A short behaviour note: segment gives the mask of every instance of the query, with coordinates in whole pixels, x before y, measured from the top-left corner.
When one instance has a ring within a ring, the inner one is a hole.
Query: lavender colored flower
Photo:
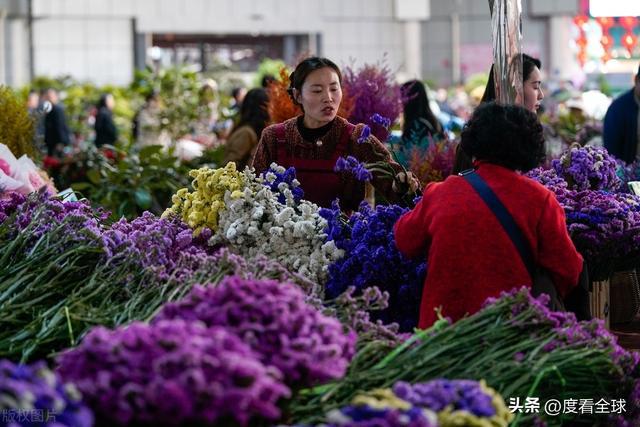
[[[7,218],[13,214],[27,199],[26,195],[16,192],[8,192],[0,195],[0,223],[4,222]]]
[[[538,182],[549,189],[555,193],[557,193],[563,190],[566,190],[568,186],[567,182],[562,177],[558,175],[555,169],[545,169],[541,167],[532,170],[525,175]]]
[[[221,326],[234,333],[248,343],[266,365],[277,367],[284,375],[285,383],[295,389],[343,376],[355,351],[355,336],[353,332],[345,333],[341,324],[336,319],[325,316],[320,311],[306,303],[304,293],[294,285],[267,280],[247,280],[236,277],[227,277],[215,287],[195,286],[189,295],[180,302],[167,304],[154,320],[156,322],[171,319],[199,320],[210,326]]]
[[[39,362],[29,365],[18,365],[4,359],[0,363],[0,419],[0,425],[13,427],[26,426],[52,426],[89,427],[93,425],[93,413],[82,403],[80,393],[72,384],[64,384],[57,375],[50,371],[44,362]]]
[[[569,185],[569,188],[577,190],[608,190],[615,191],[620,187],[621,182],[616,173],[617,169],[617,164],[616,160],[613,156],[609,155],[606,149],[592,146],[578,147],[574,146],[559,159],[553,161],[552,165],[557,174],[565,179]]]
[[[336,162],[334,169],[335,172],[344,172],[352,174],[358,181],[369,182],[373,177],[372,173],[368,170],[365,164],[360,162],[352,156],[348,156],[346,157],[339,157]]]
[[[399,398],[417,406],[428,408],[434,411],[439,412],[449,407],[453,410],[462,410],[467,411],[479,417],[493,417],[497,411],[493,404],[493,396],[485,391],[477,381],[469,380],[454,380],[438,379],[427,382],[412,385],[405,382],[398,382],[393,387],[393,391]]]
[[[387,130],[391,125],[391,121],[390,119],[379,114],[375,113],[370,117],[370,121],[383,127]]]
[[[381,320],[385,323],[398,322],[401,331],[411,331],[417,324],[419,305],[424,278],[426,274],[426,263],[421,260],[407,260],[396,248],[393,233],[393,226],[397,220],[407,209],[395,205],[385,206],[377,206],[374,210],[364,202],[358,211],[352,214],[350,218],[344,217],[336,203],[331,209],[321,209],[320,214],[328,221],[327,240],[334,240],[337,247],[345,251],[345,256],[329,266],[329,279],[326,285],[326,294],[328,298],[336,298],[353,285],[358,293],[367,288],[374,286],[389,294],[389,308],[373,314],[374,319]]]
[[[141,269],[153,269],[157,274],[159,279],[164,280],[173,274],[188,276],[191,271],[185,270],[178,270],[179,259],[185,254],[194,255],[210,255],[213,249],[208,246],[207,241],[211,234],[210,230],[206,229],[195,239],[192,234],[192,230],[177,217],[162,219],[149,212],[144,212],[142,216],[130,221],[124,218],[114,224],[102,234],[102,238],[107,259],[114,263],[127,259],[134,260]]]
[[[361,133],[357,140],[358,144],[362,144],[366,142],[371,135],[371,128],[367,125],[365,124],[362,129]]]
[[[261,420],[276,420],[281,416],[277,401],[289,395],[289,389],[279,382],[278,373],[265,367],[247,345],[236,336],[221,328],[207,328],[199,322],[186,322],[182,320],[166,320],[149,325],[138,322],[112,331],[102,327],[94,328],[83,340],[79,346],[60,355],[58,371],[64,380],[73,381],[81,391],[99,419],[118,425],[132,425],[176,426],[194,423],[212,425],[217,422],[234,422],[243,427]]]
[[[390,131],[380,124],[375,123],[372,119],[375,113],[386,118],[392,123],[396,121],[402,109],[401,92],[400,86],[396,83],[394,74],[384,62],[376,65],[366,65],[357,71],[350,67],[346,67],[343,71],[343,86],[345,91],[354,101],[353,109],[349,115],[348,120],[353,123],[363,123],[369,126],[372,134],[381,141],[386,141]]]
[[[423,409],[413,407],[407,410],[391,408],[381,409],[373,408],[366,405],[358,405],[356,406],[348,406],[334,413],[330,413],[328,427],[436,427],[437,423],[429,418]]]
[[[41,237],[55,230],[59,235],[64,237],[65,245],[69,246],[79,242],[86,243],[100,247],[99,239],[102,232],[102,224],[108,215],[103,209],[93,209],[88,202],[84,201],[75,202],[69,201],[64,202],[58,199],[50,198],[46,191],[31,193],[26,199],[14,198],[7,202],[3,209],[10,213],[11,218],[7,215],[3,222],[10,221],[7,225],[10,230],[8,238],[14,237],[20,232],[26,231],[30,238],[25,250],[29,250]]]

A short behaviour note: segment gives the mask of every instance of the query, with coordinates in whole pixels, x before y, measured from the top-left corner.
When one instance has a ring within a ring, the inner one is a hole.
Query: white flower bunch
[[[296,201],[291,188],[285,182],[278,184],[278,194],[264,184],[262,178],[257,178],[252,170],[247,168],[244,172],[247,184],[239,198],[236,193],[232,198],[230,190],[224,195],[226,209],[220,213],[218,230],[211,240],[211,244],[224,244],[242,256],[251,257],[258,255],[264,255],[277,261],[291,271],[303,275],[316,282],[321,283],[326,282],[329,265],[344,255],[344,251],[337,248],[333,241],[326,242],[326,220],[319,215],[319,206],[305,200]],[[271,171],[264,175],[267,183],[273,183],[276,177],[274,172],[282,174],[285,169],[272,164]],[[280,194],[284,195],[285,203],[280,203],[277,198]],[[291,184],[295,187],[299,185],[295,179]]]

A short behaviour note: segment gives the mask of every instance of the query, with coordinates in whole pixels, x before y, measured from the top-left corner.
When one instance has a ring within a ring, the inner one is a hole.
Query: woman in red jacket
[[[376,190],[376,195],[381,195],[389,202],[397,202],[406,191],[416,191],[419,182],[410,174],[409,185],[396,185],[400,182],[405,183],[407,179],[401,166],[392,160],[389,152],[380,141],[373,136],[368,136],[364,124],[353,125],[337,114],[342,98],[342,75],[337,65],[327,58],[311,57],[300,62],[290,77],[289,95],[296,104],[301,106],[303,114],[278,124],[267,127],[263,132],[252,164],[257,173],[264,172],[273,161],[284,167],[294,166],[306,198],[322,207],[330,207],[333,200],[339,197],[342,210],[356,210],[366,194],[364,184],[351,174],[333,172],[339,157],[353,156],[360,162],[387,162],[397,175],[395,181],[374,173],[371,182]]]
[[[495,215],[464,177],[452,175],[443,182],[431,184],[426,188],[422,199],[414,209],[401,217],[394,227],[396,246],[408,257],[427,256],[428,273],[423,288],[419,326],[423,328],[429,327],[437,318],[435,309],[442,306],[442,314],[455,320],[479,310],[486,299],[523,285],[530,285],[532,280],[519,253]],[[489,102],[479,107],[463,130],[461,145],[466,154],[473,158],[476,171],[498,197],[522,232],[531,249],[535,263],[550,273],[559,295],[563,298],[577,284],[583,262],[567,232],[564,213],[553,193],[538,183],[520,174],[537,166],[544,156],[544,143],[542,127],[533,113],[519,106],[502,106]]]

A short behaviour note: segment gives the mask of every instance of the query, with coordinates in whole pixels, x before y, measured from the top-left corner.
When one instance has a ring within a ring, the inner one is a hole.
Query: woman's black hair
[[[239,121],[234,128],[233,132],[242,126],[247,125],[253,129],[259,140],[263,130],[268,123],[270,118],[267,107],[269,99],[266,90],[262,88],[255,88],[248,91],[240,107]]]
[[[421,81],[415,80],[411,80],[401,85],[401,90],[404,106],[403,112],[404,120],[402,131],[403,133],[403,138],[408,137],[412,130],[415,129],[415,122],[422,118],[426,120],[431,125],[432,133],[442,133],[442,127],[430,108],[428,95],[424,85]]]
[[[465,126],[461,135],[461,148],[469,156],[481,161],[485,161],[503,166],[513,170],[526,172],[538,166],[545,157],[543,129],[536,115],[523,107],[516,105],[500,105],[492,102],[481,105],[475,110],[471,119]]]
[[[339,67],[332,61],[326,58],[318,57],[311,57],[305,59],[299,63],[289,77],[290,82],[288,90],[289,95],[295,104],[299,105],[294,96],[293,88],[300,92],[306,79],[310,73],[316,70],[329,67],[335,71],[338,76],[340,84],[342,84],[342,74]]]
[[[540,60],[523,53],[522,55],[523,83],[527,80],[535,67],[541,70],[542,65]],[[489,74],[489,78],[482,98],[480,103],[484,103],[494,101],[496,98],[495,88],[494,71],[494,64],[492,64]]]
[[[106,106],[108,97],[113,96],[112,94],[108,93],[103,93],[100,97],[98,101],[97,106],[98,109],[104,108],[108,107]]]

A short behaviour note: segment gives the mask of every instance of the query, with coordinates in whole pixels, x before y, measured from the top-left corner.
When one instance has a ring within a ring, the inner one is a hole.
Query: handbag
[[[589,308],[589,285],[587,268],[584,263],[578,285],[574,288],[564,302],[559,296],[553,281],[548,271],[536,265],[531,248],[519,227],[509,212],[483,178],[471,168],[458,174],[469,183],[495,215],[516,248],[532,280],[531,294],[536,297],[543,293],[550,297],[549,308],[554,311],[571,311],[575,313],[578,320],[589,320],[591,316]]]

